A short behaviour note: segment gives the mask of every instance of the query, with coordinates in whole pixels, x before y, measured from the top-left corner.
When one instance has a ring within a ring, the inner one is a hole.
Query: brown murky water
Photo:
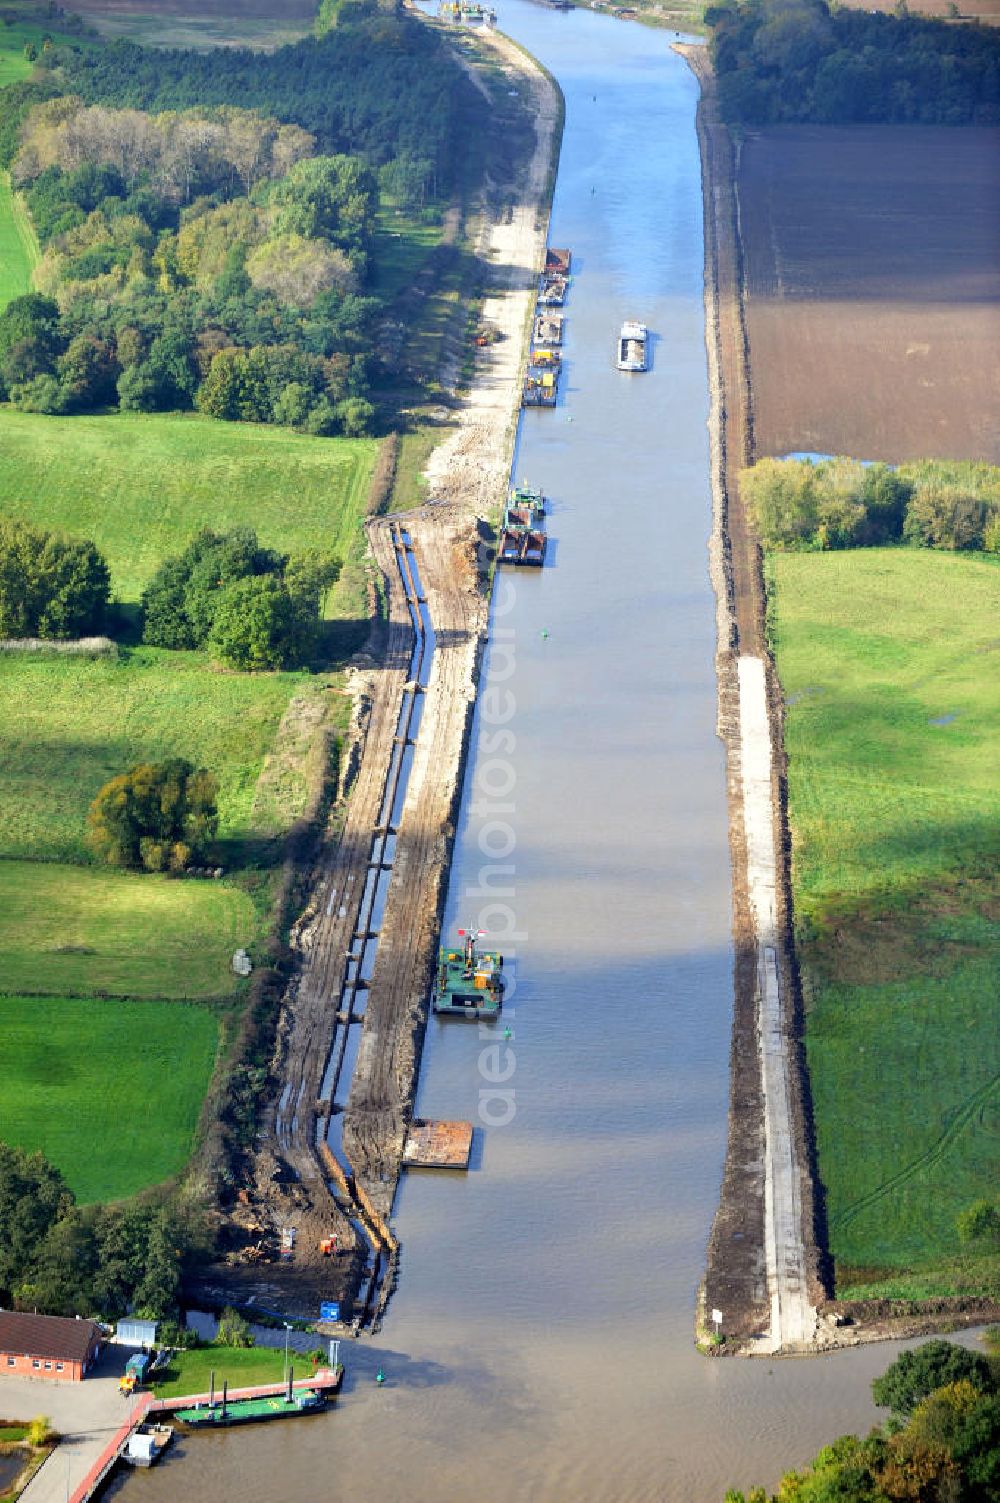
[[[550,496],[551,564],[537,577],[502,578],[449,902],[449,926],[476,921],[504,946],[512,988],[497,1030],[432,1019],[425,1050],[419,1112],[474,1120],[481,1129],[469,1176],[410,1175],[401,1188],[395,1220],[404,1245],[400,1286],[379,1339],[347,1345],[348,1383],[335,1411],[321,1418],[184,1441],[161,1468],[114,1485],[126,1503],[175,1503],[178,1494],[225,1503],[262,1503],[279,1497],[457,1503],[475,1499],[540,1503],[718,1503],[729,1484],[769,1483],[844,1429],[866,1429],[877,1417],[867,1385],[894,1354],[889,1347],[787,1362],[706,1361],[692,1349],[694,1299],[720,1179],[726,1124],[731,987],[730,900],[723,758],[715,727],[714,612],[705,556],[710,512],[702,284],[702,214],[693,76],[668,49],[669,36],[582,11],[564,14],[503,0],[500,23],[556,73],[567,97],[567,121],[550,240],[574,250],[562,400],[557,410],[526,415],[515,472]],[[624,317],[643,319],[654,333],[652,371],[631,377],[613,370],[614,339]]]

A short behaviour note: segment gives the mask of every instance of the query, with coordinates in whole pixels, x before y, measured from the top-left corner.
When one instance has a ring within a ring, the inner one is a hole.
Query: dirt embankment
[[[373,518],[367,527],[382,600],[381,619],[352,683],[355,711],[340,793],[314,875],[311,899],[292,936],[302,963],[286,995],[273,1067],[276,1094],[262,1124],[252,1183],[244,1188],[234,1221],[245,1229],[239,1261],[207,1271],[200,1284],[204,1296],[316,1319],[320,1300],[341,1299],[343,1315],[378,1321],[394,1281],[398,1249],[388,1225],[413,1101],[489,606],[480,559],[485,518],[495,518],[508,481],[531,310],[544,253],[549,198],[561,113],[556,85],[506,38],[490,32],[480,42],[532,97],[536,142],[528,170],[519,181],[487,185],[514,206],[497,224],[485,219],[479,250],[488,287],[484,315],[504,336],[478,358],[474,382],[454,432],[433,456],[428,474],[433,502],[405,515]],[[392,830],[395,845],[374,965],[366,986],[344,989],[362,944],[358,923],[373,862],[389,861],[380,843],[388,829],[380,823],[411,667],[414,633],[400,558],[410,548],[436,640],[403,807]],[[326,1142],[334,1094],[347,1105],[336,1116],[333,1152]],[[272,1257],[283,1227],[295,1246],[283,1262]],[[348,1036],[357,1042],[357,1057],[347,1096]],[[320,1241],[335,1236],[334,1254],[323,1255]]]

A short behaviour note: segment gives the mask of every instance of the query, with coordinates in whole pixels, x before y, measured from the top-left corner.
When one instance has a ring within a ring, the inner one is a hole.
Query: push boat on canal
[[[432,1000],[433,1011],[438,1014],[461,1016],[471,1020],[495,1018],[501,1013],[504,985],[502,975],[503,958],[500,953],[479,950],[475,941],[484,936],[482,930],[462,929],[457,932],[464,941],[462,948],[444,947],[440,950]]]
[[[647,368],[647,351],[648,333],[647,328],[643,323],[627,319],[622,325],[617,344],[617,357],[616,361],[618,370],[629,372],[644,372]]]
[[[511,565],[541,567],[544,561],[547,537],[544,528],[545,499],[541,491],[525,486],[512,488],[501,529],[498,553],[498,563]]]

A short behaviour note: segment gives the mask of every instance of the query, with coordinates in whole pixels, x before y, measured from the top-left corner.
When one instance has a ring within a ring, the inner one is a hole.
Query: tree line
[[[413,19],[350,0],[336,8],[334,29],[270,54],[220,48],[207,54],[142,48],[130,43],[47,46],[31,79],[0,90],[0,160],[23,195],[44,252],[29,296],[14,300],[0,317],[0,399],[32,412],[199,410],[219,419],[283,424],[316,436],[368,433],[375,419],[371,398],[380,304],[366,291],[381,181],[402,205],[425,207],[451,191],[461,166],[462,116],[474,92],[438,35]]]
[[[169,1210],[154,1205],[90,1206],[81,1209],[62,1175],[38,1152],[30,1153],[0,1140],[0,1306],[43,1310],[50,1314],[96,1316],[113,1321],[129,1311],[154,1318],[174,1317],[178,1313],[183,1259],[192,1240],[189,1229]]]
[[[207,649],[223,663],[242,672],[302,667],[313,655],[326,598],[341,570],[335,556],[317,549],[290,556],[261,546],[253,529],[239,527],[221,535],[204,528],[180,555],[165,559],[142,595],[142,640],[150,645],[175,650]],[[18,520],[0,516],[0,637],[63,640],[97,633],[108,625],[111,574],[106,560],[92,541],[74,538]]]
[[[0,315],[0,394],[25,411],[64,413],[115,406],[126,412],[198,407],[210,415],[236,421],[277,422],[316,435],[366,433],[374,416],[368,393],[377,303],[362,294],[379,197],[374,174],[354,156],[311,156],[314,140],[306,132],[245,110],[227,110],[213,120],[197,112],[155,117],[57,98],[32,106],[22,123],[11,174],[24,193],[44,254],[34,276],[37,291],[12,301]]]
[[[815,550],[901,544],[961,551],[978,550],[1000,555],[1000,467],[977,463],[925,460],[892,467],[885,464],[866,465],[846,457],[817,461],[764,459],[741,472],[739,484],[763,543],[772,548]]]
[[[259,111],[314,133],[322,153],[357,153],[373,168],[402,159],[425,166],[433,178],[433,196],[447,194],[461,172],[461,153],[456,150],[464,110],[475,102],[472,86],[440,37],[413,17],[377,7],[373,0],[349,0],[338,7],[333,29],[269,53],[220,47],[204,53],[169,49],[147,49],[123,40],[101,48],[56,47],[50,65],[64,92],[75,93],[89,104],[103,103],[155,112],[209,106],[244,106],[250,100]]]
[[[1000,34],[995,28],[974,23],[961,25],[909,15],[902,0],[895,15],[827,4],[825,0],[727,0],[707,6],[705,16],[723,116],[729,121],[760,125],[783,122],[848,123],[1000,124]]]
[[[1000,1497],[1000,1360],[939,1339],[902,1353],[871,1387],[875,1403],[892,1411],[888,1424],[876,1428],[864,1439],[849,1434],[824,1447],[808,1467],[785,1474],[774,1496],[762,1488],[728,1491],[724,1503],[987,1503]]]

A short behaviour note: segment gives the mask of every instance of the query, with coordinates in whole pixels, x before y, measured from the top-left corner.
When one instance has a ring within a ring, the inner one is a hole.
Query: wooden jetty
[[[144,1394],[75,1490],[69,1495],[67,1503],[89,1503],[126,1451],[130,1437],[142,1426],[149,1424],[150,1417],[210,1402],[211,1395],[207,1393],[159,1400],[151,1394]],[[315,1376],[293,1383],[293,1390],[320,1390],[326,1393],[337,1393],[343,1380],[343,1367],[334,1370],[320,1369]],[[278,1383],[233,1390],[228,1394],[231,1399],[247,1399],[287,1393],[287,1383]]]

